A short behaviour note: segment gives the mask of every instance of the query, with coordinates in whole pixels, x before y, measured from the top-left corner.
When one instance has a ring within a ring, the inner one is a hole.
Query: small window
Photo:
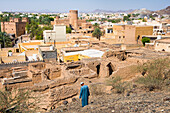
[[[16,49],[16,52],[19,53],[19,49]]]
[[[125,38],[125,36],[122,37]]]
[[[122,36],[119,36],[119,40],[121,37]]]

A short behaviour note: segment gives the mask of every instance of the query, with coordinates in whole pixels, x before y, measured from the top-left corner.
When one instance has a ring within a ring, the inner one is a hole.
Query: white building
[[[66,26],[62,25],[54,25],[54,26],[53,30],[47,30],[43,31],[43,35],[45,43],[46,42],[54,42],[54,40],[57,42],[62,42],[66,41]]]

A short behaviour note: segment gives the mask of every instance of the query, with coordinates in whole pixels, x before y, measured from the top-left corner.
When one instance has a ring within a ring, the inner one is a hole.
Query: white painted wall
[[[45,43],[46,42],[54,42],[54,40],[57,42],[62,42],[66,41],[66,26],[62,25],[54,25],[54,26],[53,30],[47,30],[43,31],[43,35]]]

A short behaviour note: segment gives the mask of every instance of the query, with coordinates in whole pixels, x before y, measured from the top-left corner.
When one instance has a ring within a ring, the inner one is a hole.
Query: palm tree
[[[102,35],[102,33],[100,29],[99,28],[95,28],[95,29],[92,34],[92,36],[97,38],[97,40],[98,38],[100,42],[100,38]]]
[[[11,47],[12,46],[12,42],[10,36],[4,32],[0,32],[0,43],[3,48],[7,47]]]

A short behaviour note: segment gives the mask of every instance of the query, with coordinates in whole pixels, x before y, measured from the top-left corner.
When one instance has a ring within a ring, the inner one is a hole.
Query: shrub
[[[90,91],[91,95],[96,96],[96,95],[100,95],[104,94],[103,88],[102,84],[94,84],[90,85]]]
[[[29,112],[27,111],[31,112],[33,110],[29,108],[33,107],[32,108],[34,107],[34,111],[35,110],[35,106],[36,102],[39,102],[36,100],[37,99],[32,96],[31,95],[30,91],[21,90],[17,90],[9,91],[4,90],[2,91],[1,89],[0,94],[0,112],[4,113],[9,112],[13,113],[14,112]]]
[[[150,39],[146,37],[142,39],[142,42],[145,47],[145,43],[150,43]]]
[[[107,85],[112,86],[112,88],[116,90],[117,93],[124,93],[128,86],[129,86],[128,82],[122,82],[122,80],[120,76],[115,76],[117,77],[114,77],[110,80],[107,81]]]
[[[66,26],[66,33],[71,33],[72,29],[71,28]]]
[[[12,52],[12,50],[7,51],[10,52]]]
[[[140,84],[144,84],[145,88],[152,89],[160,89],[162,84],[163,84],[163,80],[162,79],[158,79],[153,77],[145,76],[147,77],[139,77],[136,82]]]
[[[141,75],[147,75],[143,77],[139,77],[136,81],[137,83],[142,84],[147,88],[151,88],[156,89],[154,88],[161,89],[162,87],[165,83],[166,80],[170,78],[170,60],[169,58],[165,58],[163,59],[158,59],[145,63],[142,65],[138,66],[138,70],[143,74]]]

